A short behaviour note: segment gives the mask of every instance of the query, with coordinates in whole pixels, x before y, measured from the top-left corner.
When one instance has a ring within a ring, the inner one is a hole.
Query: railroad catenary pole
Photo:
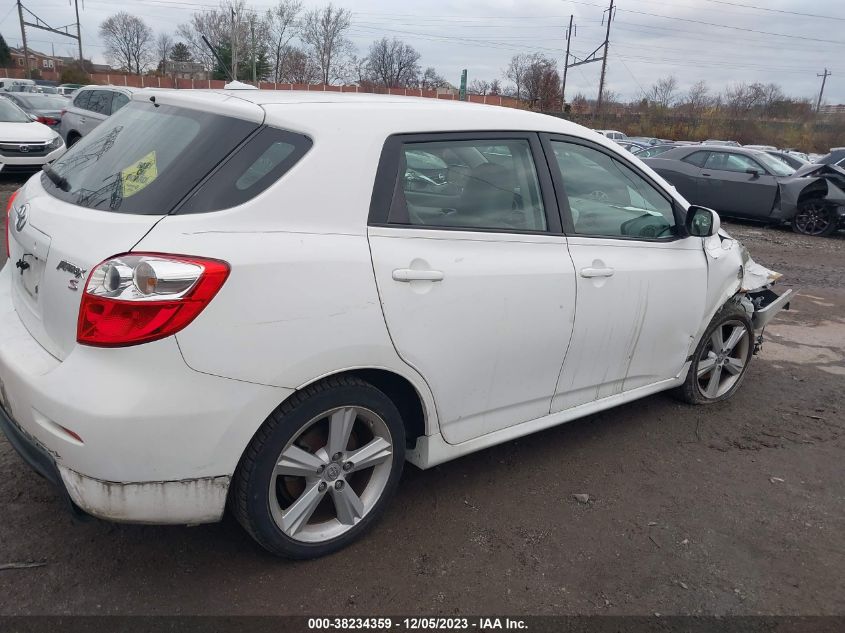
[[[595,113],[598,114],[600,112],[602,105],[603,94],[606,76],[606,71],[608,56],[609,43],[611,22],[613,17],[614,5],[614,0],[610,0],[610,5],[608,11],[606,36],[604,44],[604,52],[603,56],[599,90]]]

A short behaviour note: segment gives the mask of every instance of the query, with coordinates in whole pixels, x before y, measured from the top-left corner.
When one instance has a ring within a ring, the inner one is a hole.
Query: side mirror
[[[689,207],[686,217],[685,226],[688,234],[697,237],[709,237],[717,234],[720,228],[720,219],[717,213],[711,209],[694,205]]]
[[[753,168],[746,168],[746,173],[751,175],[755,178],[759,177],[761,174],[760,170]]]

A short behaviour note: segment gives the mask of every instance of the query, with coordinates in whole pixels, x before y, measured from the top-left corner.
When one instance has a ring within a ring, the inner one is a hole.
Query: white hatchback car
[[[790,299],[769,289],[778,275],[755,264],[737,242],[720,231],[716,213],[689,205],[665,181],[614,142],[561,119],[505,108],[400,97],[261,91],[160,91],[135,94],[129,105],[85,137],[43,174],[27,182],[10,202],[7,234],[9,258],[0,280],[0,421],[10,441],[31,465],[56,484],[72,510],[115,521],[186,524],[218,521],[227,506],[258,542],[273,553],[302,558],[324,555],[347,544],[374,523],[396,488],[405,459],[422,468],[670,388],[691,404],[721,401],[738,389],[767,321]]]

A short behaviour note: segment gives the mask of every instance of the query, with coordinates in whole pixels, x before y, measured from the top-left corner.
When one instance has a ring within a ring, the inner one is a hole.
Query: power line
[[[763,7],[733,2],[726,0],[705,0],[705,1],[718,4],[738,7],[751,9],[768,12],[791,15],[829,20],[845,21],[845,17],[841,17],[808,13]]]
[[[709,22],[687,18],[658,14],[630,9],[618,9],[621,11],[634,14],[673,20],[713,27],[729,29],[744,32],[809,41],[845,45],[845,41],[830,40],[799,35],[794,35],[764,31],[761,30]],[[566,0],[571,3],[575,4],[601,8],[601,5],[585,2],[578,0]]]

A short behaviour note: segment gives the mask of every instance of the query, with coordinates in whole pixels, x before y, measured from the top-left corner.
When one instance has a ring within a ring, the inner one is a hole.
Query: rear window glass
[[[52,179],[45,173],[40,180],[51,195],[73,204],[98,210],[137,214],[164,215],[169,213],[219,164],[259,126],[255,123],[210,113],[161,104],[157,106],[145,101],[137,101],[129,104],[85,136],[52,165]]]
[[[73,101],[73,105],[78,108],[83,109],[87,109],[92,91],[88,90],[79,91]]]

